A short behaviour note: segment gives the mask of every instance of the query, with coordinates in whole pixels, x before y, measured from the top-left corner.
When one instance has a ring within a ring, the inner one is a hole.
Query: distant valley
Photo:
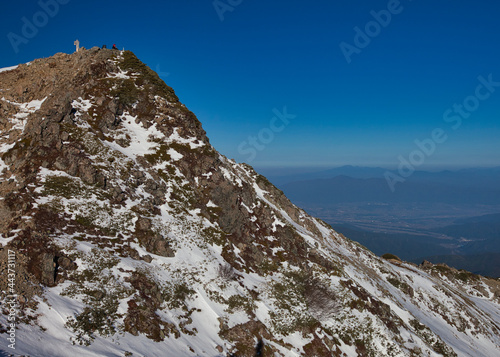
[[[397,183],[395,192],[391,192],[384,176],[386,169],[348,166],[318,172],[268,176],[293,202],[331,225],[347,237],[360,243],[379,255],[390,252],[405,260],[419,263],[425,259],[437,263],[442,262],[454,267],[489,276],[500,277],[500,227],[500,167],[433,172],[417,171],[403,183]]]

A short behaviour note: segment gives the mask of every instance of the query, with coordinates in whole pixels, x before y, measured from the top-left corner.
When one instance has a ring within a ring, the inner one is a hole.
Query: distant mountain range
[[[347,165],[339,167],[315,172],[311,172],[283,175],[266,175],[274,184],[278,186],[292,182],[334,178],[338,176],[345,176],[362,179],[373,178],[382,178],[387,169],[379,167],[363,167]]]
[[[315,173],[273,177],[269,179],[274,183],[291,199],[302,204],[325,204],[351,202],[384,202],[388,203],[403,202],[433,202],[457,204],[500,204],[500,167],[488,169],[468,169],[456,171],[427,172],[423,171],[416,172],[404,182],[396,184],[395,192],[391,191],[384,176],[386,169],[348,166],[338,168]]]
[[[500,180],[500,167],[463,169],[454,171],[447,170],[436,172],[416,171],[402,183],[397,183],[395,192],[391,191],[384,176],[387,170],[379,167],[344,166],[318,172],[269,177],[295,204],[308,208],[310,212],[332,224],[336,230],[359,242],[378,254],[390,252],[410,261],[428,259],[436,263],[441,261],[490,276],[500,276],[500,272],[491,254],[500,253]],[[426,217],[430,223],[424,226],[420,224]],[[497,212],[493,214],[483,214],[486,212]]]
[[[291,199],[301,204],[326,204],[350,202],[383,202],[387,203],[420,202],[432,202],[456,204],[500,204],[500,188],[492,183],[483,182],[478,184],[452,183],[414,179],[400,184],[394,193],[389,190],[386,180],[382,178],[369,178],[363,179],[344,176],[339,176],[327,179],[320,179],[292,182],[286,184],[278,185]]]
[[[400,174],[395,170],[390,170],[380,167],[367,167],[347,165],[325,170],[282,175],[274,174],[265,175],[277,185],[281,185],[292,182],[313,180],[318,179],[328,179],[340,176],[344,176],[361,179],[376,178],[384,178],[384,173],[389,172],[396,174]],[[416,171],[406,180],[410,181],[426,181],[450,183],[459,183],[464,185],[468,185],[477,181],[482,182],[486,182],[494,184],[499,182],[494,180],[500,178],[500,166],[496,167],[484,168],[468,168],[456,170],[424,171]]]

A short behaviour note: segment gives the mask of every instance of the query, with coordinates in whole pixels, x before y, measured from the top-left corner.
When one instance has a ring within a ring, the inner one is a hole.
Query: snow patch
[[[3,72],[5,72],[13,70],[17,68],[19,66],[17,65],[15,66],[8,67],[2,68],[0,68],[0,73]]]
[[[169,156],[170,156],[172,160],[177,161],[183,158],[183,155],[179,153],[175,150],[172,148],[170,148],[167,152]]]
[[[206,144],[194,137],[186,138],[181,137],[178,132],[178,128],[174,128],[173,133],[167,138],[164,140],[168,143],[175,143],[184,144],[184,145],[188,144],[192,150],[205,146],[205,145]]]
[[[147,128],[143,126],[142,122],[137,122],[137,116],[133,116],[126,112],[120,117],[123,120],[121,121],[122,128],[115,131],[130,140],[128,146],[124,147],[115,142],[109,142],[105,141],[103,142],[112,149],[120,152],[126,156],[134,160],[140,155],[142,156],[148,154],[154,153],[155,149],[160,146],[157,139],[163,139],[165,135],[158,130],[157,129],[155,124]]]

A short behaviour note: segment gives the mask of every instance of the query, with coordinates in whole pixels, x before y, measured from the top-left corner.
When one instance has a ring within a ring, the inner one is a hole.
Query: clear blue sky
[[[488,0],[400,0],[318,0],[314,1],[208,0],[129,1],[59,0],[36,1],[3,1],[0,19],[0,68],[63,52],[74,52],[73,41],[78,38],[85,47],[117,44],[133,51],[175,89],[180,98],[200,119],[214,146],[226,156],[260,167],[332,167],[346,164],[393,167],[398,165],[400,156],[422,167],[500,166],[500,86],[485,85],[476,93],[482,75],[485,82],[500,82],[500,2]],[[432,140],[431,132],[438,127],[443,130],[447,140],[427,147],[429,154],[420,159],[415,140]],[[282,114],[286,106],[288,125],[275,116],[277,112]],[[462,105],[467,103],[461,114],[454,113],[454,103]],[[452,110],[446,122],[442,117],[448,109]],[[377,24],[372,11],[380,14]],[[36,27],[29,30],[26,20]]]

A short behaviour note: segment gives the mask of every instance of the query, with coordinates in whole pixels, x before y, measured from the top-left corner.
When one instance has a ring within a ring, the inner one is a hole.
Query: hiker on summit
[[[116,44],[113,44],[112,49],[117,50],[118,50],[118,47],[117,49]]]

